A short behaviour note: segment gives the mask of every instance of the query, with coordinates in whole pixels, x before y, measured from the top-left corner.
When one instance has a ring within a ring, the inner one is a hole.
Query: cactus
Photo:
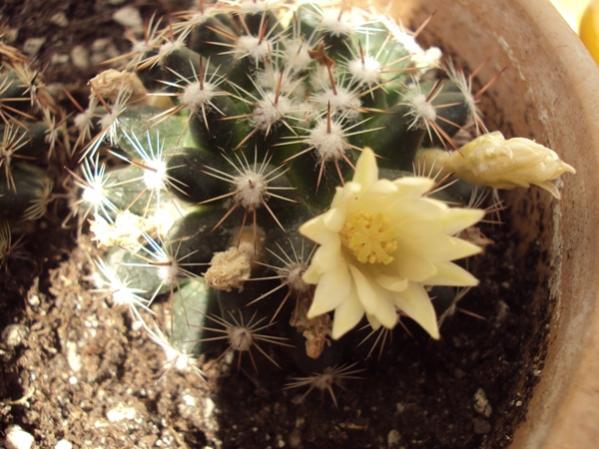
[[[145,325],[153,338],[165,350],[170,366],[187,369],[196,357],[247,356],[255,368],[260,358],[278,367],[277,355],[292,360],[305,375],[295,378],[288,386],[324,390],[337,402],[331,386],[356,378],[355,362],[343,354],[344,336],[366,316],[372,330],[357,339],[383,347],[390,330],[406,316],[418,322],[433,338],[438,338],[437,314],[444,318],[451,313],[433,309],[427,290],[452,298],[453,287],[474,287],[478,281],[453,261],[477,253],[484,236],[470,239],[469,228],[484,216],[484,174],[478,174],[476,186],[464,180],[449,182],[455,170],[442,164],[448,154],[458,156],[459,141],[486,131],[477,103],[482,92],[472,93],[472,79],[442,60],[439,48],[422,49],[413,34],[383,14],[355,7],[321,6],[318,2],[234,1],[201,5],[176,15],[177,20],[161,30],[159,21],[151,20],[143,40],[133,40],[133,50],[111,62],[122,64],[122,70],[109,69],[92,79],[89,106],[74,119],[84,147],[78,211],[89,218],[92,235],[104,255],[97,261],[97,284]],[[158,325],[150,310],[156,301],[167,301],[171,319]],[[396,205],[403,215],[390,218],[384,209]],[[404,270],[403,279],[391,270]]]
[[[60,112],[42,81],[40,74],[31,68],[26,57],[14,48],[2,42],[2,35],[0,31],[0,227],[4,230],[0,235],[0,264],[15,254],[15,244],[22,242],[22,236],[14,237],[27,229],[28,223],[42,217],[51,198],[53,183],[44,166],[53,155],[58,144],[65,142],[65,129],[63,120],[59,120]]]

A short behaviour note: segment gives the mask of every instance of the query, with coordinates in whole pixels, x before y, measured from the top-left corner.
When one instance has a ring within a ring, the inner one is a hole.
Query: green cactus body
[[[149,93],[142,101],[120,102],[118,118],[93,98],[92,105],[104,119],[97,126],[100,133],[88,149],[82,197],[91,209],[92,233],[108,251],[100,263],[107,288],[122,299],[125,290],[132,308],[165,298],[170,301],[171,319],[170,344],[183,354],[195,356],[206,353],[207,342],[222,342],[238,353],[252,352],[274,362],[276,347],[301,342],[309,333],[312,355],[323,367],[344,362],[339,349],[319,355],[331,344],[326,319],[317,333],[314,321],[304,317],[315,290],[302,277],[313,255],[313,245],[298,234],[298,227],[330,205],[337,187],[350,180],[363,147],[371,147],[377,155],[382,177],[393,179],[413,170],[416,151],[439,146],[452,147],[454,134],[473,124],[472,98],[441,69],[438,49],[423,50],[411,35],[389,18],[356,8],[337,9],[319,6],[316,2],[289,6],[270,1],[232,2],[185,14],[172,27],[176,36],[158,33],[135,65]],[[443,190],[443,200],[467,206],[462,186]],[[106,167],[97,156],[103,142],[112,143],[110,151],[120,163]],[[158,106],[150,99],[167,97],[167,103]]]

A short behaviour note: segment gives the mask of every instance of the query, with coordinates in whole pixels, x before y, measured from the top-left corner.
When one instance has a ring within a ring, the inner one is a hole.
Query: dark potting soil
[[[442,340],[435,342],[410,323],[406,323],[407,331],[398,326],[380,359],[375,355],[366,361],[361,347],[355,350],[354,357],[361,352],[361,380],[349,381],[334,392],[339,404],[336,408],[329,396],[314,392],[302,399],[304,390],[282,390],[285,383],[300,373],[259,363],[257,373],[247,361],[238,370],[222,361],[203,364],[209,380],[203,383],[195,373],[164,372],[162,351],[132,324],[125,310],[112,307],[98,294],[91,291],[87,278],[92,247],[85,236],[65,260],[67,248],[63,232],[46,228],[45,232],[55,238],[28,245],[40,257],[39,271],[12,269],[21,265],[18,261],[10,264],[12,276],[3,275],[2,322],[19,321],[27,330],[27,337],[15,350],[3,350],[2,403],[0,418],[5,425],[17,423],[35,435],[40,447],[51,448],[62,437],[81,447],[213,447],[254,449],[271,447],[320,448],[506,448],[515,425],[523,418],[533,385],[542,368],[545,328],[551,307],[534,307],[530,299],[539,281],[531,267],[538,262],[540,255],[531,251],[526,258],[514,258],[513,237],[507,224],[491,228],[495,242],[476,265],[485,268],[484,277],[478,269],[472,270],[485,280],[462,300],[458,313],[444,323]],[[29,272],[41,275],[28,292],[23,287],[33,277]],[[273,354],[284,360],[280,349]]]
[[[523,419],[533,386],[542,370],[545,337],[552,308],[546,281],[534,267],[542,265],[546,256],[534,245],[523,255],[516,252],[517,237],[510,224],[510,212],[504,213],[505,224],[484,229],[494,242],[470,269],[483,281],[459,303],[460,309],[442,325],[442,340],[435,342],[406,319],[406,329],[398,326],[379,359],[377,351],[367,360],[368,345],[350,345],[349,357],[359,362],[361,380],[349,381],[335,391],[338,407],[328,395],[315,391],[303,398],[304,390],[283,390],[290,377],[303,375],[287,362],[280,371],[267,363],[259,364],[257,373],[247,361],[239,369],[223,360],[206,362],[200,367],[208,374],[205,382],[194,373],[165,372],[162,351],[130,320],[129,315],[92,290],[89,278],[93,247],[85,236],[75,240],[75,230],[61,227],[66,208],[58,203],[44,220],[34,225],[22,248],[26,260],[14,257],[0,273],[0,329],[14,322],[23,328],[23,340],[14,347],[0,346],[0,432],[15,423],[33,435],[39,448],[53,448],[58,440],[67,439],[77,448],[145,448],[158,447],[248,449],[279,448],[357,448],[498,449],[508,446],[515,426]],[[112,13],[125,4],[118,1],[36,0],[9,0],[0,5],[0,14],[17,30],[16,45],[22,45],[31,37],[47,37],[36,56],[39,66],[46,66],[46,79],[76,93],[99,67],[92,61],[94,53],[127,49],[122,28],[112,21]],[[88,52],[88,67],[72,68],[72,49],[82,44]],[[145,18],[157,7],[164,13],[173,2],[135,2]],[[67,26],[56,26],[47,19],[60,10],[68,20]],[[287,360],[281,349],[273,350],[279,361]],[[58,53],[69,55],[69,62],[54,57]],[[67,173],[56,172],[57,180]]]

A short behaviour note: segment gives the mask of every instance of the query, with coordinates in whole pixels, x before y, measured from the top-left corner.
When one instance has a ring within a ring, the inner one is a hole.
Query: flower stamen
[[[383,214],[377,213],[360,212],[352,214],[348,217],[340,234],[342,243],[347,249],[349,249],[359,262],[364,263],[389,265],[394,259],[394,254],[398,247],[398,243],[393,233],[388,219]]]

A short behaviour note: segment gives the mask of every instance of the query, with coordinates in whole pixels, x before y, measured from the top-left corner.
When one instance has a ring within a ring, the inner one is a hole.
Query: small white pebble
[[[70,376],[68,379],[69,384],[74,385],[76,385],[78,382],[78,378],[75,376]]]
[[[29,433],[25,431],[18,425],[13,425],[8,428],[6,432],[5,443],[6,449],[31,449],[34,444],[34,437]]]
[[[35,307],[39,306],[41,301],[40,300],[39,296],[36,294],[32,294],[28,299],[29,304],[33,307]]]
[[[51,59],[51,63],[57,65],[65,64],[69,62],[69,54],[56,53],[54,54],[53,54]]]
[[[134,28],[141,28],[143,24],[141,16],[138,9],[134,7],[130,6],[124,6],[116,11],[112,16],[114,21],[125,27]]]
[[[20,324],[10,324],[3,329],[1,337],[3,344],[12,349],[22,344],[26,337],[27,337],[28,331],[26,327]]]
[[[71,449],[73,448],[73,444],[69,441],[65,439],[62,439],[56,443],[55,448],[56,449]]]
[[[204,404],[203,411],[204,419],[207,420],[212,417],[213,414],[215,409],[215,405],[214,401],[210,398],[209,397],[205,399]]]
[[[182,397],[182,399],[185,405],[186,405],[189,407],[195,407],[196,405],[196,400],[194,396],[190,394],[184,394]]]
[[[68,20],[64,12],[58,12],[56,13],[50,17],[49,21],[54,24],[60,27],[64,27],[68,26]]]
[[[38,38],[29,38],[24,42],[23,47],[24,52],[30,55],[34,55],[37,54],[47,39],[44,37],[40,37]]]
[[[401,438],[400,432],[395,429],[393,429],[388,433],[387,438],[387,443],[389,447],[394,446],[398,444]]]
[[[66,345],[67,355],[66,353],[67,362],[69,366],[73,372],[80,372],[82,365],[80,357],[77,352],[77,343],[71,341],[67,341]]]
[[[487,398],[485,391],[480,387],[475,393],[473,398],[474,400],[474,408],[476,412],[486,417],[490,417],[492,413],[492,407]]]
[[[111,422],[117,422],[125,420],[134,420],[137,414],[135,408],[121,404],[120,404],[110,410],[106,414],[106,418]]]
[[[90,63],[89,60],[89,53],[87,49],[82,45],[77,45],[71,49],[71,58],[73,63],[76,67],[80,69],[84,69],[88,68]]]

